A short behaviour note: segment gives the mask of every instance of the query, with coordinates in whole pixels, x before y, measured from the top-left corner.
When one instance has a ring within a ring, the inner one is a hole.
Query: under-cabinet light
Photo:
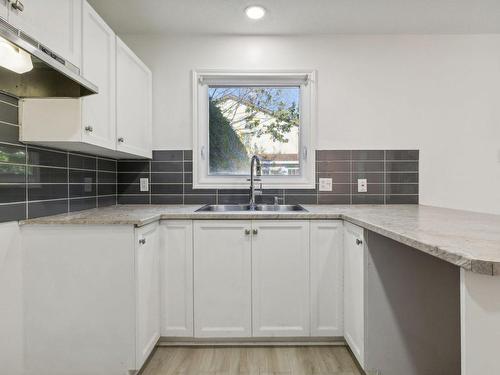
[[[31,71],[33,69],[33,65],[31,57],[28,53],[14,45],[2,37],[0,37],[0,66],[10,70],[16,73],[21,74]]]

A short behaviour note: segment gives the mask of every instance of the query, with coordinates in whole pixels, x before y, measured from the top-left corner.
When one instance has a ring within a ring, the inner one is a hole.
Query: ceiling
[[[255,2],[244,0],[88,0],[118,34],[152,33],[199,34],[284,34],[381,33],[449,33],[453,34],[474,33],[500,33],[500,0],[257,0]],[[268,12],[265,18],[259,21],[252,21],[246,18],[244,11],[245,7],[254,4],[263,5]]]

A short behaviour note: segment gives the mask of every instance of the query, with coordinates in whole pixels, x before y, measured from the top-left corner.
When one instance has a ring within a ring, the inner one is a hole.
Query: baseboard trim
[[[358,360],[349,346],[346,341],[346,345],[345,345],[351,356],[351,357],[360,373],[364,375],[377,375],[378,373],[377,371],[376,373],[370,372],[366,372],[362,367]]]
[[[346,343],[343,337],[332,337],[310,338],[299,337],[257,338],[195,338],[173,337],[161,337],[156,346],[241,346],[346,346]]]

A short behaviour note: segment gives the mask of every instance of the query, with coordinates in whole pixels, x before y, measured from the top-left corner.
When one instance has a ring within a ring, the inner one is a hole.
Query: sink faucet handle
[[[259,187],[259,188],[255,190],[255,194],[258,195],[262,195],[263,193],[263,188],[262,181],[261,183],[259,179],[258,181],[260,182]]]
[[[275,205],[279,205],[279,202],[282,201],[283,203],[284,199],[284,198],[276,196],[274,198],[274,203]]]

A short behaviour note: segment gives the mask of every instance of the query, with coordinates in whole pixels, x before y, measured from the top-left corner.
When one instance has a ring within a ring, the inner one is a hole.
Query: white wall
[[[152,69],[154,77],[154,149],[180,149],[192,147],[191,115],[191,85],[190,70],[199,68],[228,69],[282,69],[313,68],[318,70],[318,121],[317,146],[321,149],[417,148],[421,150],[421,203],[425,204],[496,213],[500,213],[500,35],[454,36],[390,35],[293,37],[199,36],[170,36],[128,35],[123,38]]]
[[[23,294],[22,259],[19,227],[17,222],[0,223],[0,334],[0,374],[4,375],[21,375],[23,372],[23,346],[24,342],[23,319]]]

